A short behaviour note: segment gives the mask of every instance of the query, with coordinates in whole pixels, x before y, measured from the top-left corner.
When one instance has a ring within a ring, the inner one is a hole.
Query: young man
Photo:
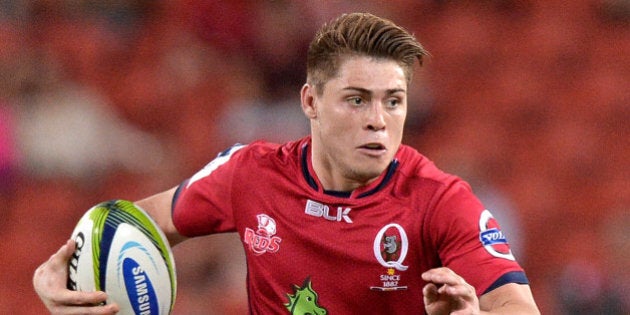
[[[177,187],[137,202],[154,217],[174,245],[189,237],[226,232],[238,232],[246,251],[248,273],[247,284],[251,312],[255,314],[293,314],[305,306],[298,295],[307,290],[312,298],[308,304],[313,314],[352,314],[368,312],[375,314],[471,314],[538,314],[524,271],[513,258],[496,222],[461,179],[441,172],[424,156],[401,143],[407,108],[407,93],[415,60],[421,64],[426,52],[413,36],[391,22],[369,14],[347,14],[323,26],[309,47],[307,83],[301,89],[301,106],[311,125],[311,136],[282,145],[260,142],[235,146],[225,151],[203,169]],[[86,293],[65,290],[66,264],[75,244],[71,240],[34,273],[34,287],[50,311],[61,314],[109,314],[118,310],[116,305],[96,306],[107,298],[104,292]]]

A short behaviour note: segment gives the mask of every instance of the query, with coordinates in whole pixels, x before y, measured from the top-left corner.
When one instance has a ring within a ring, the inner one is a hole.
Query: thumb
[[[75,250],[76,246],[76,242],[70,238],[62,247],[60,247],[58,251],[50,257],[49,262],[54,266],[63,266],[65,267],[73,254]]]

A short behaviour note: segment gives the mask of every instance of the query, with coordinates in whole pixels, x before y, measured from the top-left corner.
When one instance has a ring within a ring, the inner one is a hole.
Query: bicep
[[[482,311],[490,311],[503,314],[540,314],[540,313],[536,305],[529,285],[512,283],[508,283],[482,295],[479,299],[479,306]]]
[[[171,246],[173,246],[187,239],[178,232],[174,225],[172,217],[172,205],[173,197],[177,188],[175,187],[168,190],[135,202],[135,204],[144,209],[149,214],[162,230],[167,237]]]

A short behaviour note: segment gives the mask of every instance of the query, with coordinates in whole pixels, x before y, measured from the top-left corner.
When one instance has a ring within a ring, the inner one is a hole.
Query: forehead
[[[336,76],[330,79],[326,85],[333,90],[354,87],[375,91],[384,90],[406,90],[407,86],[405,73],[402,67],[396,61],[388,59],[363,56],[351,56],[342,58],[339,64],[339,70]]]

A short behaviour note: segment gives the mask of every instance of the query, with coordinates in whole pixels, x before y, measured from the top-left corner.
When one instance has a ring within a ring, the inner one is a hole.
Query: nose
[[[373,102],[368,108],[366,112],[366,119],[365,128],[372,131],[378,131],[384,129],[386,125],[385,121],[383,105],[379,102]]]

